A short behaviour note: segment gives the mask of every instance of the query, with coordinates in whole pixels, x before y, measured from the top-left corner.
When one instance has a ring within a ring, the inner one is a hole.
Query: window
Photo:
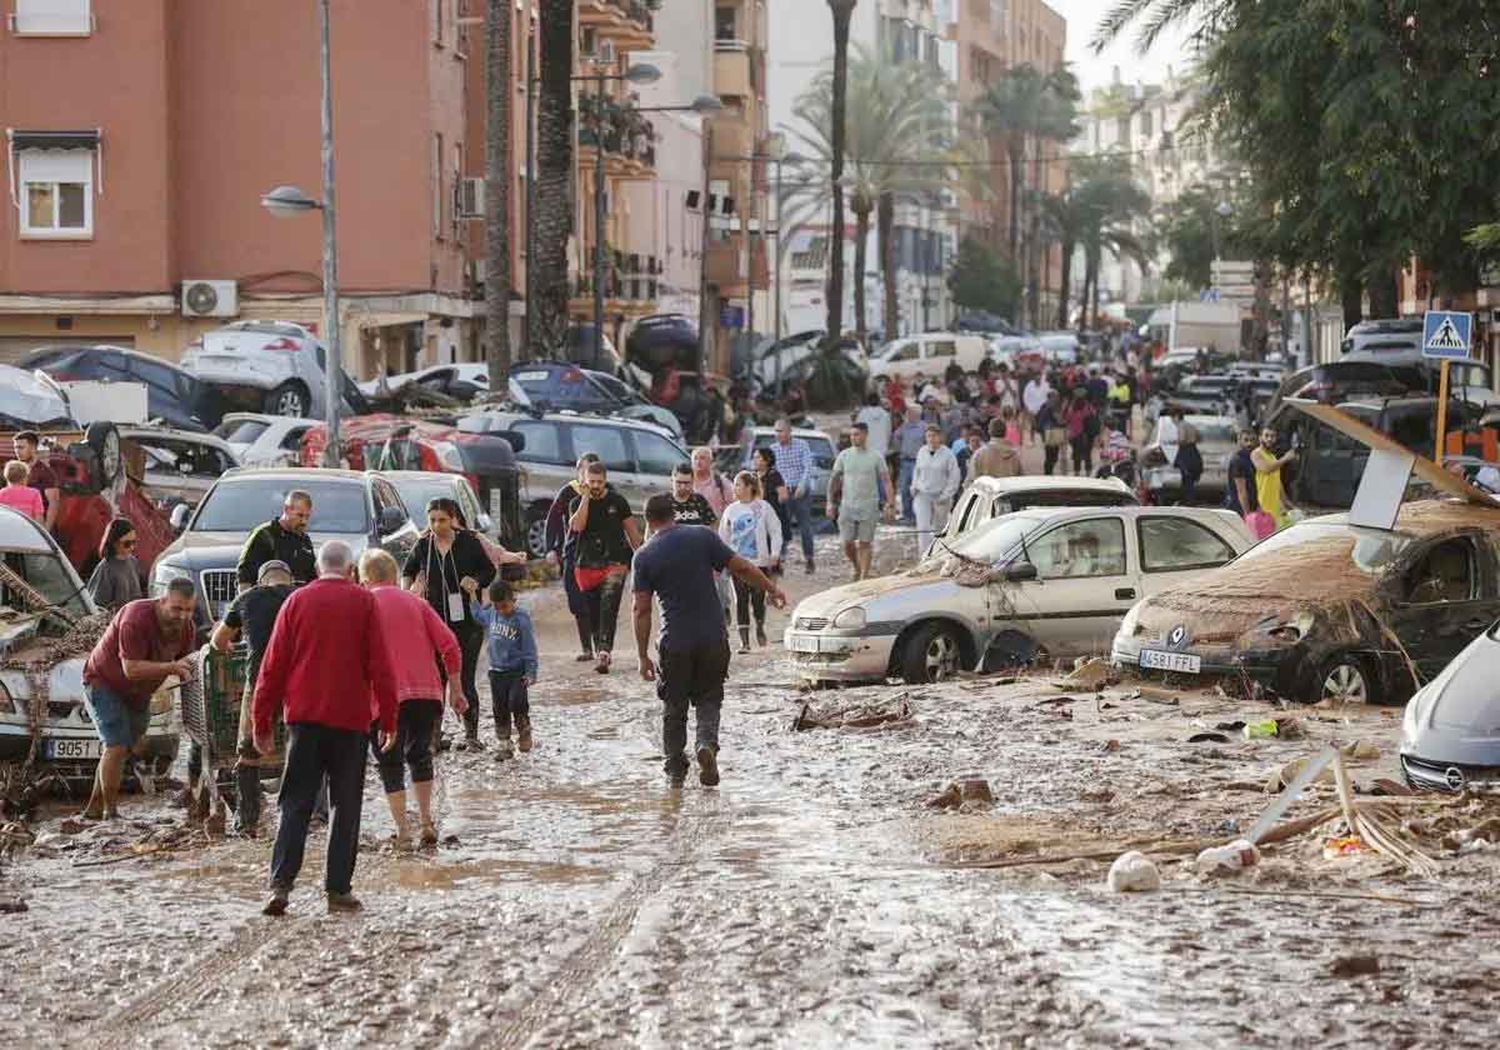
[[[715,41],[728,42],[737,40],[736,29],[736,12],[734,7],[720,7],[715,8]]]
[[[1118,517],[1075,522],[1054,529],[1029,549],[1030,560],[1035,564],[1040,580],[1118,576],[1126,574],[1127,568],[1123,522]]]
[[[433,15],[433,41],[436,46],[441,47],[445,44],[445,31],[446,13],[445,9],[452,0],[431,0]]]
[[[890,362],[914,361],[918,359],[920,347],[917,342],[906,342],[887,355],[886,360]]]
[[[432,175],[432,227],[434,239],[442,241],[445,237],[444,219],[445,215],[444,172],[445,158],[444,139],[442,133],[435,133],[434,140]]]
[[[559,429],[557,425],[553,423],[530,421],[521,421],[514,424],[513,430],[524,437],[526,447],[517,457],[524,461],[554,464],[562,464],[567,462],[562,453]]]
[[[93,180],[95,151],[91,149],[18,150],[19,203],[21,211],[20,233],[23,238],[48,239],[88,239],[93,233]]]
[[[1232,560],[1236,552],[1224,541],[1201,524],[1183,519],[1163,517],[1149,517],[1139,521],[1142,567],[1144,572],[1169,572],[1217,566]]]
[[[1469,601],[1475,597],[1473,545],[1467,540],[1459,539],[1441,543],[1430,551],[1407,575],[1407,601],[1412,604],[1426,604]]]
[[[384,511],[388,508],[397,508],[407,519],[411,516],[397,492],[389,483],[376,480],[372,485],[372,490],[375,513],[375,521],[377,525],[381,522]]]
[[[929,352],[927,356],[932,359],[951,359],[956,358],[956,342],[949,340],[935,341],[928,344]]]
[[[279,448],[286,451],[300,451],[303,438],[309,428],[305,426],[290,428],[280,443]]]
[[[584,424],[577,424],[572,427],[573,446],[576,456],[588,452],[593,452],[599,456],[608,470],[632,472],[636,469],[624,435],[618,428]]]
[[[268,424],[255,420],[238,420],[221,423],[214,431],[215,435],[232,444],[253,444],[268,428]]]
[[[16,0],[13,22],[13,32],[18,35],[59,36],[87,36],[92,32],[93,24],[90,0]]]
[[[688,463],[689,459],[681,449],[663,436],[638,430],[634,435],[638,471],[643,474],[669,477],[675,465]]]

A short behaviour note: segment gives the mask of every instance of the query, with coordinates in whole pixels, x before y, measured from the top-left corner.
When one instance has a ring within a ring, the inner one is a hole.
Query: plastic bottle
[[[1259,863],[1260,854],[1256,846],[1245,839],[1238,839],[1226,845],[1207,848],[1198,855],[1197,866],[1200,873],[1205,874],[1216,872],[1231,872],[1253,867]]]
[[[1247,722],[1242,731],[1246,740],[1273,738],[1279,736],[1279,725],[1275,719],[1266,719],[1258,721]]]

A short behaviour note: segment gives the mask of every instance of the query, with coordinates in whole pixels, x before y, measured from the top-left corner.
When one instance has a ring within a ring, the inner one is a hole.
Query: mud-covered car
[[[801,677],[817,681],[878,681],[898,675],[911,684],[946,679],[961,670],[1023,665],[1058,657],[1105,653],[1117,625],[1139,596],[1172,586],[1228,561],[1250,546],[1251,538],[1242,521],[1230,511],[1201,508],[1099,508],[1036,508],[996,519],[951,544],[940,543],[935,554],[908,572],[833,588],[803,600],[796,609],[783,639]]]
[[[21,762],[30,757],[45,770],[70,778],[90,778],[103,750],[85,703],[82,672],[89,651],[109,621],[92,602],[76,572],[47,532],[25,515],[0,506],[0,761]],[[165,773],[177,753],[178,739],[170,718],[175,683],[171,680],[150,699],[151,721],[140,748],[147,765],[157,774]]]
[[[1470,787],[1494,787],[1500,784],[1500,691],[1495,688],[1500,676],[1500,623],[1496,623],[1464,649],[1439,676],[1416,692],[1406,707],[1399,756],[1407,783],[1416,788],[1458,793]]]
[[[1286,699],[1314,702],[1324,698],[1367,703],[1399,701],[1439,675],[1450,661],[1500,615],[1500,511],[1445,499],[1405,504],[1392,531],[1349,525],[1347,515],[1333,515],[1304,521],[1262,542],[1233,563],[1141,601],[1124,617],[1111,651],[1116,664],[1186,677],[1224,676],[1253,681]]]

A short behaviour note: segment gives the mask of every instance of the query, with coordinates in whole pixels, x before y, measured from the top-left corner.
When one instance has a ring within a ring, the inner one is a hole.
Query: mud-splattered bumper
[[[784,636],[784,646],[793,657],[794,666],[802,677],[814,680],[853,681],[879,681],[887,677],[895,633],[878,633],[843,634],[801,631],[789,627]]]

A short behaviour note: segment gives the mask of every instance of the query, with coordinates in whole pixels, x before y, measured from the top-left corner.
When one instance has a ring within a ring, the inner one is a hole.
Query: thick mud
[[[165,799],[128,798],[125,821],[74,831],[57,810],[32,826],[38,841],[0,869],[0,896],[24,898],[28,912],[0,915],[0,1043],[17,1046],[83,1041],[102,1046],[752,1046],[1491,1045],[1500,953],[1494,946],[1496,852],[1479,843],[1439,852],[1440,877],[1424,881],[1378,855],[1325,861],[1321,832],[1269,849],[1262,866],[1232,878],[1204,879],[1187,860],[1161,855],[1162,891],[1121,897],[1103,888],[1107,859],[983,868],[965,865],[1087,852],[1143,839],[1231,839],[1269,805],[1268,778],[1326,741],[1366,742],[1351,770],[1361,789],[1394,775],[1398,711],[1299,711],[1301,739],[1186,741],[1229,720],[1275,713],[1203,692],[1134,696],[1132,685],[1068,692],[1037,678],[1003,686],[981,679],[915,689],[893,686],[817,694],[818,705],[888,702],[905,691],[912,720],[869,728],[791,731],[803,701],[781,649],[736,658],[723,720],[722,787],[670,789],[660,771],[659,706],[635,673],[626,623],[616,673],[603,679],[571,662],[571,627],[553,591],[531,603],[543,634],[543,680],[533,697],[538,749],[507,763],[487,753],[443,756],[437,804],[446,844],[431,855],[398,855],[383,844],[392,829],[371,770],[356,888],[367,908],[355,918],[324,915],[318,832],[287,918],[259,916],[270,841],[212,838],[189,828]],[[962,775],[987,779],[995,803],[941,811],[926,804]],[[788,577],[798,595],[834,581],[831,546],[819,578]],[[1451,814],[1458,825],[1486,816],[1482,806]]]

